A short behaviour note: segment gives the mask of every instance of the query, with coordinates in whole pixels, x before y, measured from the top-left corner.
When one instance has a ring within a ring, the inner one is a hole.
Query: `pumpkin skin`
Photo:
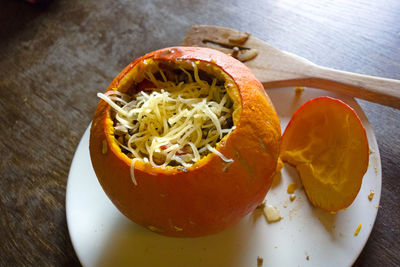
[[[241,110],[235,124],[236,129],[226,136],[217,144],[216,149],[226,157],[235,160],[231,163],[227,163],[214,153],[209,154],[188,168],[170,167],[154,167],[142,161],[136,161],[134,170],[137,186],[133,183],[130,174],[132,160],[121,151],[113,135],[114,131],[109,105],[105,101],[100,100],[93,119],[90,135],[90,154],[94,170],[102,187],[112,202],[126,217],[150,230],[163,235],[181,237],[196,237],[218,233],[234,225],[243,217],[253,210],[263,201],[272,181],[278,159],[281,132],[280,123],[273,106],[263,87],[254,75],[245,65],[233,58],[213,49],[194,47],[172,47],[155,51],[133,61],[113,80],[107,90],[122,87],[131,71],[138,63],[150,58],[159,62],[199,61],[211,64],[223,70],[235,83],[240,99]]]

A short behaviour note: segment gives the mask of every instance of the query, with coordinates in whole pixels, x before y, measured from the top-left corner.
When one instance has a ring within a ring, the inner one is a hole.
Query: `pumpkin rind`
[[[134,185],[130,177],[131,160],[119,148],[113,137],[113,124],[110,118],[110,108],[107,103],[100,100],[93,119],[90,136],[90,153],[93,167],[100,183],[109,198],[122,213],[138,224],[158,233],[170,236],[193,237],[217,233],[233,225],[262,202],[271,184],[279,153],[280,133],[280,123],[273,106],[262,85],[245,65],[235,59],[215,50],[195,47],[172,47],[155,51],[135,60],[124,69],[111,83],[108,90],[121,86],[121,82],[138,63],[148,58],[160,61],[203,61],[218,67],[230,76],[238,88],[242,108],[234,130],[215,147],[226,157],[234,159],[233,163],[227,163],[215,154],[211,153],[188,168],[166,167],[168,168],[153,167],[148,163],[135,161],[135,177],[138,184]]]

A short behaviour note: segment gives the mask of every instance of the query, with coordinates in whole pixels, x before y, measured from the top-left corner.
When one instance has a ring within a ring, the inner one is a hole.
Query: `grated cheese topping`
[[[115,135],[116,140],[123,152],[133,160],[131,164],[131,173],[133,184],[137,184],[134,174],[134,165],[137,160],[148,161],[153,166],[180,166],[189,167],[209,153],[214,153],[226,162],[233,162],[215,149],[216,144],[226,135],[235,129],[232,119],[233,103],[227,92],[224,82],[214,77],[207,80],[201,80],[196,61],[192,63],[193,70],[184,69],[174,70],[176,75],[171,78],[171,73],[158,67],[156,72],[146,71],[145,80],[150,87],[144,89],[131,95],[114,90],[108,91],[104,94],[98,92],[98,97],[107,102],[113,110]]]

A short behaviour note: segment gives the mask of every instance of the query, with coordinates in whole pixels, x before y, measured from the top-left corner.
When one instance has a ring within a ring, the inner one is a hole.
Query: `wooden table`
[[[37,6],[14,0],[2,0],[0,4],[0,155],[0,266],[33,265],[80,265],[69,238],[65,214],[65,194],[69,168],[77,145],[92,116],[98,101],[96,93],[104,90],[118,72],[134,58],[154,49],[180,44],[191,24],[214,24],[249,32],[277,47],[304,57],[323,66],[371,75],[400,79],[400,2],[396,0],[380,1],[359,0],[355,1],[294,1],[286,0],[240,1],[138,0],[134,1],[76,0],[54,0],[49,5]],[[381,205],[370,239],[357,261],[355,266],[400,266],[400,220],[400,111],[359,100],[374,129],[380,150],[383,178]]]

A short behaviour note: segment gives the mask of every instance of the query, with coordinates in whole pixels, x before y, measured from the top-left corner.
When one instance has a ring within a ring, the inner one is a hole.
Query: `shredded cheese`
[[[131,169],[132,182],[137,185],[134,173],[134,167],[136,160],[147,161],[153,166],[180,166],[189,167],[209,153],[214,153],[226,162],[233,162],[233,159],[228,159],[215,148],[216,144],[226,135],[235,129],[232,120],[233,104],[227,92],[224,82],[214,77],[207,79],[212,81],[202,80],[196,62],[192,62],[193,70],[184,69],[174,70],[175,77],[171,78],[168,71],[162,70],[157,66],[157,72],[146,71],[145,78],[153,88],[147,88],[132,95],[113,90],[108,91],[104,94],[98,93],[98,97],[107,102],[113,110],[115,137],[121,149],[128,157],[132,158]]]
[[[131,178],[134,185],[137,185],[137,182],[135,178],[134,171],[135,162],[139,159],[136,158],[133,158],[131,162],[131,166],[130,171]]]
[[[359,233],[361,229],[362,225],[361,222],[357,227],[354,233],[354,236],[357,236]]]
[[[218,155],[223,161],[227,162],[231,162],[235,161],[233,159],[229,159],[227,158],[221,153],[214,148],[212,147],[208,144],[206,144],[207,149],[212,152]]]

